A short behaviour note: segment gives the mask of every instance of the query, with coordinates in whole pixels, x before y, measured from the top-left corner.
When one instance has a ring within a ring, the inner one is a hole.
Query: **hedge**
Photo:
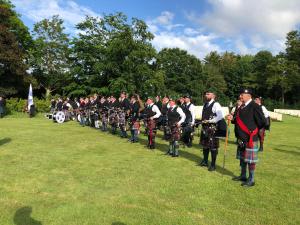
[[[24,111],[27,107],[27,99],[13,98],[11,98],[6,100],[6,110],[7,114],[9,114],[15,112],[24,112]],[[40,112],[42,113],[49,112],[50,110],[50,100],[49,100],[34,98],[34,103],[36,110],[36,112]]]

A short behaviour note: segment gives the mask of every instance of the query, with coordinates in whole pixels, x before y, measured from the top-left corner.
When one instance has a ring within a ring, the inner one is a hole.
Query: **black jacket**
[[[246,126],[247,127],[249,131],[253,131],[257,128],[260,129],[264,127],[265,127],[266,121],[266,120],[262,111],[261,107],[258,105],[253,101],[251,101],[247,106],[236,109],[234,114],[232,123],[235,124],[235,136],[245,142],[249,142],[249,135],[242,130],[238,125],[236,121],[237,112],[238,113],[239,113],[240,118]],[[258,134],[257,134],[253,137],[253,141],[257,141],[258,139]]]

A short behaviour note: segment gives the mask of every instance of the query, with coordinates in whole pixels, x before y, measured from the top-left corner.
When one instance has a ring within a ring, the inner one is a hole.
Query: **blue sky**
[[[215,50],[219,52],[232,51],[241,54],[254,54],[260,50],[269,50],[274,54],[284,50],[285,35],[289,31],[300,27],[300,0],[155,0],[149,1],[127,0],[31,0],[11,0],[16,7],[17,12],[20,13],[25,24],[31,28],[34,23],[57,14],[64,19],[65,23],[66,31],[71,34],[76,34],[74,25],[84,19],[85,15],[96,16],[100,17],[105,13],[124,12],[129,18],[134,17],[140,18],[147,22],[149,28],[155,36],[153,44],[158,51],[164,47],[178,47],[186,50],[190,53],[202,59],[208,53]]]

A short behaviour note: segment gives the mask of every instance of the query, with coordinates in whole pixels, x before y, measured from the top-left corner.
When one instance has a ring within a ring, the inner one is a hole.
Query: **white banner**
[[[28,98],[28,112],[30,110],[30,106],[34,104],[33,101],[33,95],[32,86],[30,83]]]

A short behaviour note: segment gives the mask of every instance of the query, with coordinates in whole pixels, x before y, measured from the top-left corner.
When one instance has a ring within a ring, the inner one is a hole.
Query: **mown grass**
[[[221,149],[217,162],[219,166],[216,172],[209,172],[197,165],[202,156],[198,142],[199,137],[195,137],[193,149],[181,149],[180,158],[172,158],[164,155],[167,148],[167,143],[158,138],[158,149],[152,152],[144,148],[145,137],[137,144],[132,144],[116,136],[86,127],[81,127],[75,122],[56,124],[40,116],[30,119],[21,115],[14,115],[0,120],[0,224],[35,225],[41,224],[74,225],[103,225],[107,224],[118,225],[147,224],[151,225],[240,224],[300,224],[299,208],[300,210],[299,198],[300,118],[284,117],[284,122],[273,123],[271,132],[267,133],[265,150],[260,156],[260,162],[257,167],[255,187],[248,189],[241,187],[239,182],[232,181],[232,176],[239,174],[239,163],[235,158],[236,150],[232,128],[225,169],[222,169],[224,142],[221,143]]]

